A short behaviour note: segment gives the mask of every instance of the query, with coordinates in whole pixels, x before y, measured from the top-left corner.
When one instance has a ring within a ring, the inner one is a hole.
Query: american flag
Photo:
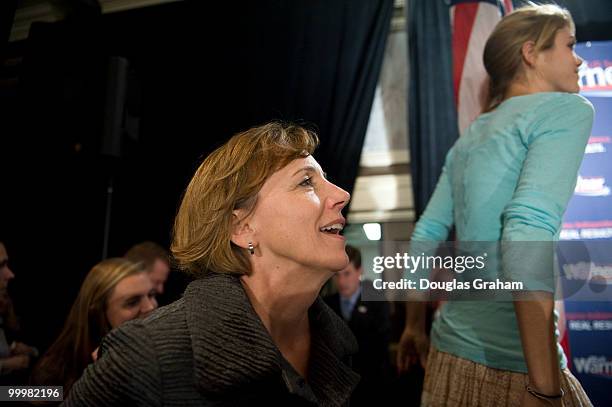
[[[485,43],[493,29],[502,16],[513,9],[512,0],[451,0],[450,16],[452,33],[453,77],[455,102],[457,107],[459,130],[461,134],[475,118],[481,113],[486,93],[486,72],[482,60]]]

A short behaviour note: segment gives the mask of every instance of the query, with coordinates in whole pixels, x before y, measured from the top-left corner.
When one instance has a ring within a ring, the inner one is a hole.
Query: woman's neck
[[[551,91],[550,87],[535,78],[530,79],[516,80],[510,84],[506,93],[503,100],[509,99],[511,97],[527,95],[536,93],[545,92]]]
[[[254,309],[262,321],[266,329],[283,356],[303,377],[307,377],[307,371],[310,354],[310,322],[308,316],[308,310],[315,300],[322,286],[328,277],[322,278],[315,273],[304,271],[285,272],[279,269],[255,270],[248,276],[241,277],[241,282]]]
[[[327,279],[302,270],[290,272],[278,269],[254,270],[250,275],[241,277],[241,282],[254,309],[277,345],[292,341],[308,330],[308,310],[316,299],[322,286]]]

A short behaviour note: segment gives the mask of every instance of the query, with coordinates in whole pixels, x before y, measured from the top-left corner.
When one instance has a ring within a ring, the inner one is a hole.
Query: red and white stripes
[[[482,61],[482,57],[486,40],[502,16],[502,12],[508,12],[512,10],[512,0],[503,0],[503,4],[496,1],[477,1],[456,0],[451,3],[450,13],[452,34],[453,74],[455,103],[457,107],[459,130],[461,134],[475,118],[481,113],[486,95],[486,72]]]

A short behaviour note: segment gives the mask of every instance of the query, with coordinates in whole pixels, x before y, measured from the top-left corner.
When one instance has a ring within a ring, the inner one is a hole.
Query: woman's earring
[[[252,242],[249,242],[248,245],[248,249],[250,254],[253,255],[254,255],[255,251],[254,247]]]

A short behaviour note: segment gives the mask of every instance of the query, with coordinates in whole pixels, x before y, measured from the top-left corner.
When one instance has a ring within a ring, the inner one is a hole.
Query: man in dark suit
[[[370,280],[362,280],[363,272],[361,261],[361,254],[357,248],[347,245],[346,251],[350,261],[347,267],[337,273],[334,277],[334,282],[338,292],[324,298],[328,305],[339,315],[344,319],[357,339],[359,346],[359,351],[353,358],[353,369],[361,375],[361,380],[351,399],[351,405],[358,406],[387,405],[383,402],[389,399],[388,392],[391,376],[391,368],[389,354],[389,343],[391,327],[388,304],[381,293],[375,291]],[[363,297],[370,299],[376,299],[376,301],[363,301]]]

